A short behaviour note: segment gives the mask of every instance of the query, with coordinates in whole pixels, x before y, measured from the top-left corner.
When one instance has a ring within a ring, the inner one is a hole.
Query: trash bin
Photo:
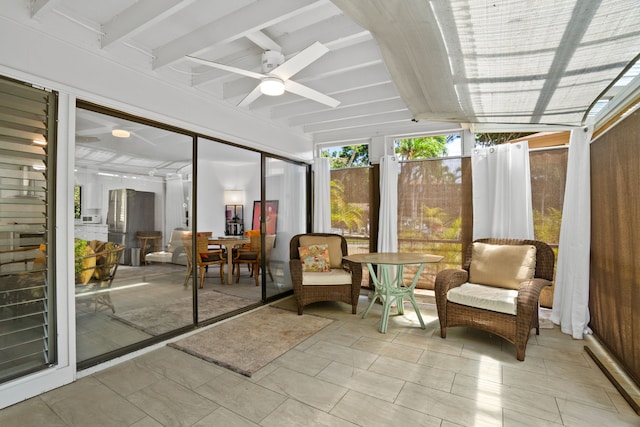
[[[141,248],[131,248],[131,265],[134,266],[140,266],[140,260]]]

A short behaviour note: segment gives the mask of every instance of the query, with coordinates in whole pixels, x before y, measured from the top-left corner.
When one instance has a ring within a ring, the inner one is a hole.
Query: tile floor
[[[307,307],[305,313],[336,319],[333,323],[272,362],[250,379],[166,346],[91,375],[65,386],[0,411],[0,426],[226,426],[452,426],[640,426],[640,419],[583,350],[586,341],[574,340],[557,329],[542,329],[539,336],[531,335],[524,363],[516,361],[513,346],[494,336],[465,328],[449,328],[446,340],[440,339],[435,307],[429,304],[420,304],[427,330],[420,329],[414,314],[408,308],[403,316],[392,316],[387,334],[377,332],[381,306],[376,306],[366,319],[350,314],[350,307],[340,303],[318,303]],[[359,314],[366,308],[366,297],[361,297]]]

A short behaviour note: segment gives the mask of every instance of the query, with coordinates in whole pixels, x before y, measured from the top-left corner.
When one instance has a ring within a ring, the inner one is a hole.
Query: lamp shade
[[[284,83],[281,79],[274,77],[265,77],[260,84],[260,89],[261,93],[266,95],[273,96],[278,96],[284,94]]]
[[[244,200],[244,192],[241,190],[225,190],[224,193],[224,203],[227,205],[242,205]]]

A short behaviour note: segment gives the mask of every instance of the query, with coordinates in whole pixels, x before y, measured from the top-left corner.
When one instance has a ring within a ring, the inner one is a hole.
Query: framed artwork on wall
[[[278,200],[270,200],[265,202],[265,211],[266,217],[265,221],[266,225],[266,235],[275,235],[277,228],[278,204]],[[252,229],[256,230],[260,230],[261,216],[261,206],[260,201],[254,201],[253,210],[253,214]]]

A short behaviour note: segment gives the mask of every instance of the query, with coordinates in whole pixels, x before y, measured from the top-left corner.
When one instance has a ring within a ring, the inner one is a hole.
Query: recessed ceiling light
[[[129,138],[130,136],[130,132],[126,130],[120,129],[114,129],[112,130],[112,134],[114,137],[121,138]]]

